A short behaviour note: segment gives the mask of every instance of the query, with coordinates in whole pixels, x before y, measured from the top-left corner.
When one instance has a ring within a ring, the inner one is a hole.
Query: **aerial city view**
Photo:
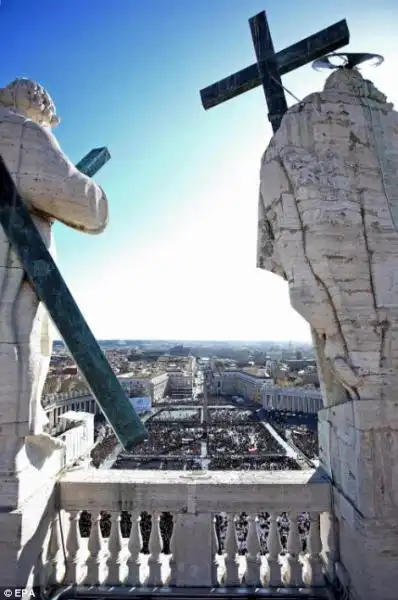
[[[132,452],[124,452],[95,402],[84,380],[78,373],[71,356],[62,343],[55,344],[45,390],[44,403],[51,435],[60,436],[75,423],[71,418],[71,411],[93,412],[94,416],[95,437],[88,461],[97,469],[138,469],[198,471],[217,470],[304,470],[316,466],[318,457],[317,413],[322,403],[313,349],[309,344],[242,342],[185,342],[116,340],[100,342],[108,359],[133,405],[142,418],[149,433],[148,439],[136,445]],[[239,552],[246,553],[247,524],[243,518],[238,524]],[[221,550],[224,546],[226,529],[225,514],[220,513],[217,522]],[[304,514],[299,526],[304,548],[309,527],[308,520]],[[286,548],[287,536],[283,535],[282,540]],[[264,550],[264,534],[260,539]],[[268,517],[262,516],[265,527]],[[69,419],[62,419],[66,412]]]
[[[321,3],[310,1],[223,0],[58,0],[1,0],[0,27],[4,49],[0,87],[0,598],[39,598],[43,600],[182,599],[398,600],[398,121],[395,65],[398,6],[392,0]]]
[[[105,353],[121,384],[149,431],[149,437],[126,455],[121,448],[67,350],[60,344],[56,344],[45,389],[44,404],[51,432],[58,436],[66,425],[61,416],[67,411],[86,411],[94,413],[96,444],[92,452],[93,463],[100,468],[104,464],[109,468],[196,470],[245,469],[298,469],[317,458],[317,413],[322,404],[314,353],[310,345],[276,344],[195,342],[191,345],[137,341],[108,341],[103,343]]]

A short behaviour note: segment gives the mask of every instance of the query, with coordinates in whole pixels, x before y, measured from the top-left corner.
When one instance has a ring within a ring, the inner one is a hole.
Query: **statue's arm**
[[[32,210],[51,218],[58,220],[73,228],[89,233],[101,233],[108,224],[108,202],[105,193],[92,179],[82,174],[71,162],[61,150],[56,139],[51,132],[30,121],[24,124],[19,170],[16,174],[18,188],[22,196],[28,203]]]

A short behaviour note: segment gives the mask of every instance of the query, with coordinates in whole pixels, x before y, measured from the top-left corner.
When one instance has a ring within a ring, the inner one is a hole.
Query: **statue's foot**
[[[27,445],[35,448],[41,452],[44,456],[49,456],[55,451],[61,449],[66,448],[66,443],[45,433],[40,433],[33,435],[27,435],[26,440]]]

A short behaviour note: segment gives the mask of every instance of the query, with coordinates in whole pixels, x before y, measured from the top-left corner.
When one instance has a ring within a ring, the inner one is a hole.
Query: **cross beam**
[[[340,48],[349,43],[349,32],[346,20],[342,20],[280,51],[275,53],[265,11],[253,17],[249,21],[257,62],[250,66],[203,89],[200,92],[203,107],[207,110],[259,86],[263,85],[269,112],[269,116],[274,132],[278,129],[283,115],[287,109],[287,104],[281,80],[281,76]]]
[[[111,426],[117,438],[127,452],[138,442],[147,438],[147,432],[125,393],[72,296],[42,239],[23,200],[19,194],[11,177],[0,156],[0,223],[20,261],[38,297],[42,301],[89,386],[97,403]],[[106,148],[100,148],[86,156],[79,164],[85,164],[92,174],[99,169],[110,157]]]

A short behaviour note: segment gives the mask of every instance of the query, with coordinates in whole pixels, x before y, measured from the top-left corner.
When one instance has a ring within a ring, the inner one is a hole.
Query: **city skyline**
[[[310,342],[309,326],[290,307],[286,282],[255,267],[259,162],[271,135],[264,96],[260,88],[205,113],[201,105],[198,90],[256,61],[247,19],[266,7],[276,51],[345,17],[351,32],[350,50],[383,53],[387,61],[378,69],[365,68],[363,72],[395,103],[398,97],[393,69],[396,56],[394,28],[398,10],[392,1],[383,0],[375,7],[369,0],[347,4],[339,0],[326,8],[311,0],[296,3],[291,0],[272,6],[261,0],[218,0],[187,3],[181,0],[113,3],[97,0],[95,12],[75,0],[59,3],[57,16],[53,15],[53,2],[42,0],[40,11],[27,0],[1,3],[0,27],[9,52],[3,68],[2,86],[20,75],[36,79],[47,87],[55,102],[63,123],[53,132],[72,161],[77,162],[93,147],[107,146],[113,158],[96,177],[109,197],[110,223],[106,232],[98,237],[82,235],[56,223],[55,232],[59,268],[97,339],[152,339],[246,341],[264,340]],[[283,78],[283,84],[299,98],[322,88],[327,72],[316,73],[309,65]],[[42,16],[52,14],[50,23]],[[289,105],[295,101],[287,94]]]

